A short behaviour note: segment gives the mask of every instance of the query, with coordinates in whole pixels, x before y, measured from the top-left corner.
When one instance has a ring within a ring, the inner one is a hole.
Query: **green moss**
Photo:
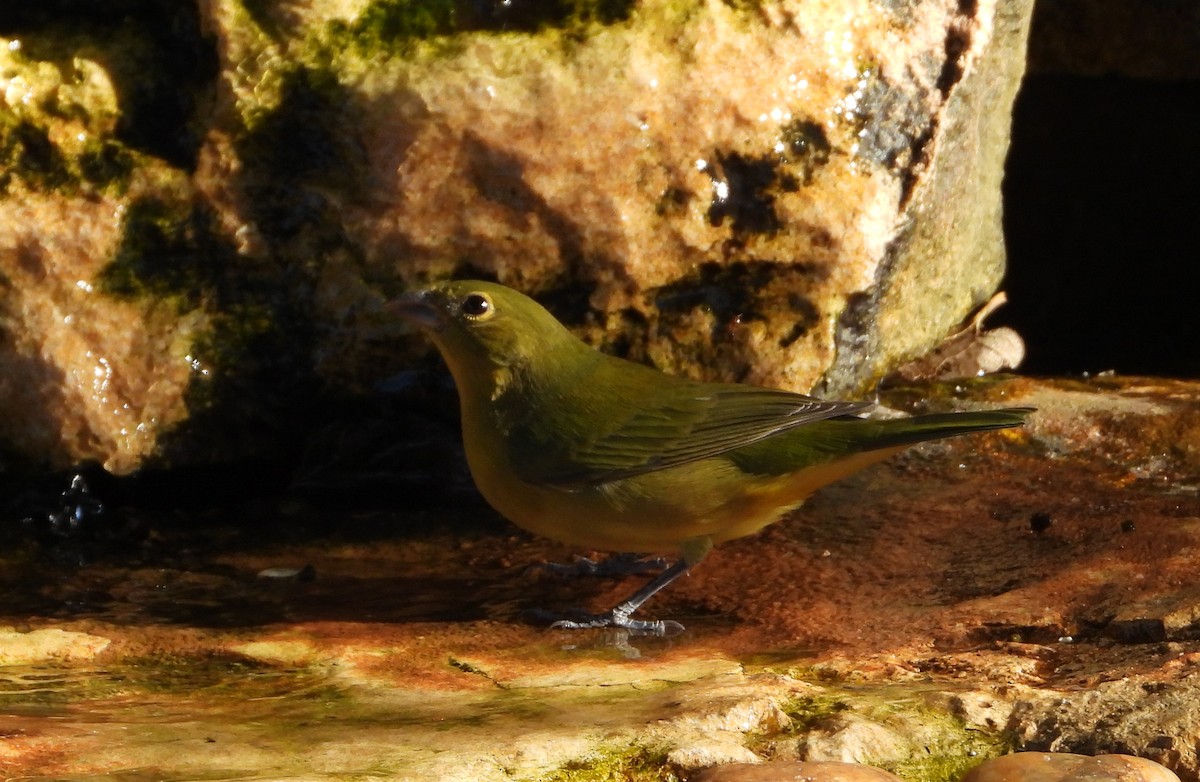
[[[241,5],[251,19],[259,28],[273,33],[278,30],[275,13],[278,3],[273,0],[242,0]]]
[[[959,779],[966,771],[987,759],[1013,751],[1013,737],[1005,733],[984,731],[969,727],[962,720],[937,706],[939,699],[929,700],[921,684],[888,686],[874,689],[861,688],[844,689],[837,686],[838,678],[823,671],[807,668],[767,666],[765,670],[799,679],[824,678],[829,688],[818,694],[793,698],[780,706],[792,723],[782,734],[759,737],[759,751],[769,754],[773,744],[820,729],[837,729],[844,720],[869,722],[885,728],[907,745],[909,756],[901,761],[865,760],[912,782],[952,782]]]
[[[781,709],[791,720],[790,726],[786,732],[790,734],[805,733],[817,727],[835,715],[847,710],[851,707],[846,701],[835,696],[804,696],[791,699],[781,705]]]
[[[121,100],[127,98],[114,74],[131,56],[127,50],[137,50],[134,42],[106,40],[95,32],[72,32],[72,19],[62,20],[63,29],[30,31],[0,53],[0,68],[27,91],[20,99],[0,108],[0,191],[29,190],[73,195],[91,191],[124,191],[134,169],[151,163],[147,156],[134,150],[122,136],[122,129],[134,120],[122,114]],[[121,57],[111,54],[105,46],[121,51]]]
[[[123,145],[111,139],[90,139],[76,160],[80,177],[89,184],[99,188],[116,185],[123,189],[138,162],[137,155]]]
[[[164,466],[181,459],[191,462],[224,462],[232,453],[244,457],[292,449],[297,411],[310,403],[313,392],[311,357],[313,330],[308,269],[297,259],[297,268],[289,268],[290,257],[251,259],[240,256],[220,231],[209,208],[193,199],[186,186],[179,192],[137,199],[127,207],[121,240],[111,260],[97,276],[98,289],[105,294],[140,303],[151,318],[156,312],[175,320],[194,311],[207,328],[194,334],[188,353],[199,369],[185,393],[190,416],[164,438],[160,457]]]
[[[938,734],[942,740],[924,748],[926,752],[897,763],[881,764],[883,768],[910,782],[953,782],[960,779],[967,771],[986,760],[1015,750],[1015,741],[1009,736],[997,733],[989,733],[968,728],[958,720],[944,713],[928,712],[929,724],[938,725],[941,729]]]
[[[48,0],[37,3],[16,4],[3,32],[19,39],[24,59],[55,64],[68,93],[88,75],[77,71],[76,57],[98,65],[112,83],[117,105],[104,107],[84,104],[63,105],[57,116],[65,119],[82,110],[89,117],[99,109],[116,112],[114,138],[122,145],[186,169],[193,169],[205,131],[195,114],[207,103],[219,72],[215,39],[204,33],[197,4],[155,0],[122,0],[100,3],[80,3],[73,0]]]
[[[74,181],[69,161],[51,141],[46,129],[29,120],[20,118],[8,110],[0,108],[0,192],[7,192],[18,180],[31,190],[55,190]]]
[[[294,65],[282,74],[278,102],[273,108],[258,112],[249,119],[246,131],[237,141],[237,154],[246,167],[242,178],[253,196],[247,205],[258,228],[275,244],[324,223],[340,236],[340,226],[325,194],[331,192],[352,198],[358,186],[369,178],[363,144],[355,133],[360,124],[356,96],[339,82],[332,70]]]
[[[52,141],[47,126],[31,119],[19,117],[7,110],[0,109],[0,193],[11,192],[19,183],[22,188],[34,191],[51,191],[69,194],[87,190],[103,190],[112,187],[123,190],[138,162],[137,156],[122,144],[109,138],[91,138],[78,150],[64,150]]]
[[[457,31],[457,2],[453,0],[377,0],[365,8],[349,26],[348,33],[357,45],[365,50],[372,51],[397,45],[403,46],[407,41],[427,39],[435,36],[448,35]]]
[[[533,778],[540,782],[678,782],[679,778],[668,763],[666,751],[658,748],[636,745],[615,749],[606,753],[600,753],[566,763],[550,774]]]
[[[145,197],[129,203],[124,220],[122,237],[111,261],[97,277],[100,291],[126,299],[149,298],[174,301],[178,312],[199,308],[204,297],[218,282],[231,252],[217,237],[208,213],[187,201],[155,197]]]
[[[341,206],[354,200],[367,175],[362,146],[356,138],[356,100],[330,71],[291,63],[282,73],[278,101],[249,115],[248,126],[237,140],[237,156],[244,164],[229,187],[243,196],[245,222],[252,231],[252,251],[238,251],[214,212],[179,174],[154,188],[155,196],[135,199],[126,206],[119,245],[98,279],[100,292],[140,304],[148,311],[177,319],[186,315],[198,326],[186,351],[198,369],[186,391],[189,416],[162,439],[161,465],[227,460],[230,456],[271,458],[292,453],[302,432],[295,422],[312,406],[318,383],[313,365],[315,333],[314,295],[327,258],[353,263],[362,252],[349,241],[339,218]],[[110,147],[97,146],[88,157],[90,169],[101,172],[121,165],[123,158]]]
[[[734,10],[743,13],[761,10],[762,4],[761,0],[723,0],[724,4]]]
[[[325,37],[336,50],[348,45],[362,57],[410,55],[419,42],[440,42],[443,46],[450,45],[449,39],[459,34],[474,32],[533,33],[549,29],[562,30],[576,37],[583,36],[591,26],[617,24],[628,19],[635,5],[634,0],[513,0],[509,2],[466,0],[376,0],[364,8],[353,21],[332,21],[326,28]],[[261,8],[255,12],[261,18],[264,14]],[[264,0],[254,0],[260,6]]]
[[[311,343],[311,321],[288,300],[285,292],[250,283],[228,308],[210,313],[211,329],[197,337],[190,354],[202,365],[211,368],[207,378],[190,384],[185,398],[191,417],[174,432],[180,446],[196,450],[191,454],[194,459],[210,447],[215,451],[210,457],[220,461],[226,449],[220,441],[221,434],[238,439],[246,454],[254,454],[265,448],[288,446],[278,439],[295,425],[290,421],[292,408],[306,404],[307,395],[313,393],[307,351]],[[175,440],[166,447],[170,453],[176,444]],[[253,301],[256,292],[262,299]]]

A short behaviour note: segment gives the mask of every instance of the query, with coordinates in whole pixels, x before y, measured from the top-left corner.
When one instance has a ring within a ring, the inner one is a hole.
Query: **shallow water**
[[[104,523],[74,538],[14,537],[0,558],[0,777],[51,780],[564,780],[565,769],[595,768],[597,778],[654,778],[640,770],[669,754],[715,763],[794,750],[798,730],[777,716],[801,703],[840,704],[832,715],[871,715],[879,702],[933,704],[900,734],[956,724],[947,705],[960,693],[982,692],[978,736],[1000,730],[1013,699],[1023,699],[1032,742],[1069,695],[1131,680],[1188,698],[1200,642],[1184,622],[1164,644],[1128,643],[1113,633],[1120,623],[1157,621],[1166,631],[1200,599],[1187,585],[1200,565],[1200,508],[1194,503],[1195,456],[1178,445],[1172,410],[1185,425],[1198,393],[1167,389],[1144,413],[1146,389],[1052,387],[1013,380],[998,391],[1005,404],[1035,401],[1043,411],[1024,434],[991,436],[918,450],[823,490],[792,518],[756,536],[721,546],[693,572],[647,604],[647,617],[681,619],[688,631],[669,639],[637,638],[618,633],[553,631],[523,621],[531,609],[607,608],[644,583],[641,576],[565,578],[535,566],[547,560],[569,561],[575,552],[517,532],[476,505],[405,511],[286,510],[260,500],[192,514],[108,504]],[[800,715],[796,725],[832,727],[830,714]],[[1132,703],[1117,692],[1094,715]],[[1186,726],[1161,724],[1162,735],[1186,734]],[[1138,736],[1113,738],[1138,749]]]

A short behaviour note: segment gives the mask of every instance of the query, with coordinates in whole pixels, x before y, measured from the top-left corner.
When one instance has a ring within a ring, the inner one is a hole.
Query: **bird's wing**
[[[516,438],[517,452],[511,453],[517,473],[523,480],[550,485],[597,484],[648,473],[718,455],[815,421],[855,413],[871,406],[867,403],[825,401],[789,392],[742,385],[686,383],[671,389],[672,393],[651,394],[652,398],[606,399],[602,415],[576,416],[593,427],[571,430],[557,427],[549,437]],[[607,421],[606,427],[594,422]]]

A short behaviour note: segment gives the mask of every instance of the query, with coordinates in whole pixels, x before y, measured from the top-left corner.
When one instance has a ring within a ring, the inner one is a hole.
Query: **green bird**
[[[555,622],[558,627],[618,627],[641,633],[666,635],[683,629],[677,622],[632,619],[634,612],[655,593],[699,563],[714,545],[757,532],[802,504],[815,490],[922,441],[1021,425],[1031,408],[927,415],[894,420],[868,420],[856,416],[871,404],[822,400],[796,393],[741,384],[695,382],[599,352],[578,339],[537,302],[510,288],[490,282],[464,280],[438,283],[393,301],[392,310],[428,333],[449,367],[460,397],[462,433],[469,469],[484,498],[507,519],[537,535],[589,549],[648,554],[676,554],[680,558],[628,599],[606,613]]]

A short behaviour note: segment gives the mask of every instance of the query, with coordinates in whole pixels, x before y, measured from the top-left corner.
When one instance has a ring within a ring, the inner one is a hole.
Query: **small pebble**
[[[1165,767],[1144,758],[1124,755],[1109,755],[1089,756],[1065,753],[1021,752],[1000,757],[985,762],[964,776],[960,782],[1179,782],[1179,777]]]
[[[735,763],[709,768],[693,778],[697,782],[794,782],[799,779],[805,782],[901,782],[900,778],[883,770],[866,765],[838,762],[780,761],[761,763]]]

